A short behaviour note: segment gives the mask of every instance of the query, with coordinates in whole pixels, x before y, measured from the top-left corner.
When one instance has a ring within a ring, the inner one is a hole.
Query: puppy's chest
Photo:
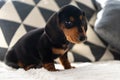
[[[67,45],[64,45],[60,48],[52,47],[52,53],[55,54],[61,55],[65,54],[68,50],[69,49]]]

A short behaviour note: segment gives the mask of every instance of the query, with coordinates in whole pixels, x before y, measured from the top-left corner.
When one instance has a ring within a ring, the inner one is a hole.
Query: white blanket
[[[73,63],[72,65],[77,67],[75,69],[63,70],[64,71],[50,72],[48,71],[43,68],[39,69],[31,69],[27,71],[25,71],[22,69],[15,70],[5,66],[4,63],[0,62],[0,80],[120,80],[120,61],[106,61],[108,62],[103,62],[87,63]],[[62,69],[62,66],[58,64],[59,65],[56,65],[57,68]]]

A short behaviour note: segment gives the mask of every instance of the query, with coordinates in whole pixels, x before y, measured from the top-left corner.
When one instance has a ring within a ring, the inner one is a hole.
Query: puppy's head
[[[58,23],[60,26],[59,25],[60,28],[63,32],[67,40],[72,43],[79,43],[85,41],[87,39],[86,35],[87,27],[87,23],[84,11],[83,11],[80,9],[76,7],[71,5],[66,5],[68,6],[65,6],[59,11],[58,16],[59,18]]]
[[[71,5],[67,5],[67,6],[62,7],[59,11],[52,15],[48,21],[46,26],[45,29],[46,33],[51,41],[57,43],[57,44],[62,43],[63,43],[63,44],[67,42],[64,40],[66,40],[72,43],[79,43],[85,41],[87,37],[86,36],[87,27],[87,23],[84,11],[83,11],[80,9],[76,7]]]

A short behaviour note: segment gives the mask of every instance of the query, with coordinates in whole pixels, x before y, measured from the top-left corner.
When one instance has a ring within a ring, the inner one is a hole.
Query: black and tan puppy
[[[5,59],[5,63],[10,66],[14,68],[23,68],[26,70],[30,69],[31,68],[38,68],[43,67],[48,70],[51,71],[56,71],[54,64],[54,59],[59,58],[61,63],[64,67],[65,69],[69,69],[72,68],[69,62],[67,57],[67,53],[69,49],[69,44],[74,43],[80,43],[86,40],[86,36],[87,24],[85,14],[82,10],[76,7],[71,5],[68,5],[61,8],[61,9],[52,16],[51,17],[48,21],[44,29],[36,29],[29,32],[22,37],[7,53]]]

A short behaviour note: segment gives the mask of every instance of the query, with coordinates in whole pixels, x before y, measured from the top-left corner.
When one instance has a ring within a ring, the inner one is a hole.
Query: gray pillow
[[[108,0],[106,3],[106,4],[102,10],[98,13],[98,19],[96,21],[95,26],[95,30],[99,35],[101,38],[102,38],[111,45],[111,46],[120,51],[120,0]]]

